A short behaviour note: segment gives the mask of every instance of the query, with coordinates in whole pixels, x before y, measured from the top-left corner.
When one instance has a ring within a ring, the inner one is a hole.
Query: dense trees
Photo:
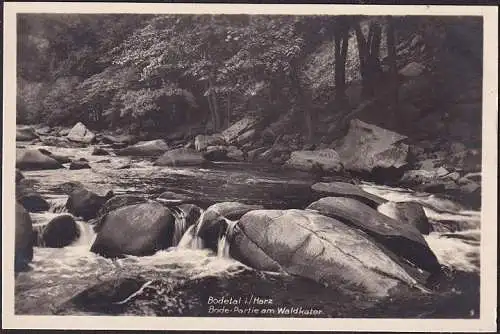
[[[313,138],[318,111],[348,112],[351,107],[346,89],[358,75],[361,79],[364,98],[373,98],[380,81],[388,79],[393,105],[397,105],[399,80],[398,71],[404,64],[401,60],[417,32],[425,40],[428,50],[442,48],[443,36],[453,34],[453,25],[426,18],[410,18],[334,16],[197,15],[73,15],[23,14],[18,16],[18,121],[28,123],[71,124],[81,120],[92,128],[128,126],[139,131],[157,131],[167,133],[181,124],[200,123],[210,131],[219,131],[245,114],[252,113],[275,119],[290,111],[295,114],[307,137]],[[336,105],[333,111],[327,106]]]

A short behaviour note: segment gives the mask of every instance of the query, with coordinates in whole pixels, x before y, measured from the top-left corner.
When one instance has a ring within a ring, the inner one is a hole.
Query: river
[[[230,258],[225,245],[221,245],[219,255],[208,250],[185,247],[174,247],[146,257],[130,256],[115,260],[105,258],[88,251],[95,235],[92,229],[86,222],[79,220],[80,238],[71,245],[60,249],[36,247],[30,270],[17,274],[15,281],[15,314],[132,315],[178,316],[203,316],[220,314],[208,314],[206,301],[210,298],[250,296],[272,297],[274,306],[316,308],[321,310],[320,317],[394,317],[475,318],[479,316],[479,279],[480,211],[462,210],[459,204],[437,196],[398,188],[362,183],[362,189],[390,200],[421,202],[431,223],[441,228],[424,238],[448,272],[447,282],[431,295],[414,297],[410,294],[398,300],[378,302],[349,300],[316,283],[290,276],[255,271]],[[91,148],[63,148],[36,146],[45,148],[56,154],[66,155],[72,158],[86,158],[93,169],[73,170],[65,169],[22,172],[26,178],[34,180],[34,186],[51,204],[50,211],[31,215],[35,225],[44,223],[65,210],[64,205],[67,197],[58,191],[56,186],[66,181],[80,181],[90,190],[103,194],[108,190],[113,190],[115,194],[126,193],[153,197],[167,190],[191,197],[194,203],[205,209],[213,203],[224,201],[238,201],[249,204],[259,204],[267,208],[304,208],[315,198],[309,187],[316,181],[312,177],[299,173],[284,172],[274,167],[242,164],[218,163],[209,168],[174,168],[153,166],[152,161],[111,156],[91,156]],[[117,280],[125,278],[138,279],[143,283],[140,293],[113,305],[95,305],[87,307],[74,307],[64,303],[78,293],[100,282]],[[117,169],[124,164],[131,164],[129,169]]]

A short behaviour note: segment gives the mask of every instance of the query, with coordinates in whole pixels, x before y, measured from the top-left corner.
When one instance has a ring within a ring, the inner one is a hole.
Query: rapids
[[[375,317],[379,316],[418,317],[475,317],[479,315],[480,211],[463,210],[457,203],[437,196],[403,189],[364,183],[361,187],[366,191],[393,201],[416,201],[422,204],[431,223],[445,226],[455,222],[460,228],[433,232],[425,238],[441,263],[451,274],[449,281],[439,292],[416,303],[409,298],[396,305],[347,303],[327,289],[314,283],[280,274],[257,272],[230,258],[229,245],[224,234],[219,240],[217,255],[203,248],[202,240],[197,235],[198,225],[187,227],[182,211],[174,210],[176,221],[174,240],[175,247],[144,257],[129,256],[119,259],[107,259],[88,251],[96,235],[88,223],[77,218],[80,237],[71,245],[60,249],[36,247],[30,270],[17,274],[15,281],[16,298],[15,305],[16,314],[52,314],[56,308],[76,294],[99,282],[127,277],[140,277],[149,283],[142,290],[151,292],[152,286],[157,285],[156,297],[150,297],[149,304],[143,300],[119,314],[160,315],[205,315],[206,306],[202,306],[206,294],[234,296],[254,294],[274,298],[275,304],[307,307],[323,305],[323,317]],[[310,187],[316,180],[303,174],[286,173],[274,167],[253,166],[241,163],[229,164],[218,163],[209,168],[188,167],[184,168],[158,167],[147,160],[112,156],[100,157],[91,155],[92,148],[61,148],[40,146],[56,154],[66,155],[72,158],[86,158],[93,169],[73,170],[66,169],[22,172],[26,178],[35,180],[34,186],[52,205],[47,213],[30,213],[36,229],[43,229],[43,225],[61,213],[67,214],[65,207],[67,196],[57,189],[57,185],[69,181],[80,181],[88,189],[102,194],[111,189],[115,194],[128,193],[153,197],[167,190],[188,196],[203,209],[216,202],[237,201],[249,204],[259,204],[270,209],[304,208],[314,200]],[[159,302],[162,283],[168,285],[172,296],[185,299],[189,306],[181,307]],[[107,314],[75,309],[67,309],[66,314]],[[461,304],[453,309],[442,301]],[[236,222],[228,221],[228,234]],[[130,169],[117,169],[130,162]]]

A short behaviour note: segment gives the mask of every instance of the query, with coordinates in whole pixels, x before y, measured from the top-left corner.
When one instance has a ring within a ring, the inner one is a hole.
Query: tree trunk
[[[211,98],[211,94],[209,91],[206,95],[207,101],[208,101],[209,109],[211,117],[212,125],[212,126],[215,131],[216,123],[216,117],[213,105],[213,102]],[[207,88],[207,92],[208,90],[210,88]],[[209,85],[208,87],[210,87]]]
[[[334,54],[335,52],[335,92],[336,100],[341,106],[345,105],[347,98],[345,92],[346,88],[345,77],[345,67],[347,52],[348,44],[348,40],[349,26],[347,21],[339,18],[335,25],[334,37],[335,47]]]
[[[227,106],[226,123],[226,127],[227,129],[230,125],[231,121],[231,92],[229,92],[227,98]]]
[[[392,100],[392,105],[395,110],[398,104],[398,92],[399,86],[396,59],[397,58],[395,44],[395,35],[393,18],[389,15],[387,18],[388,25],[387,38],[388,54],[388,58],[390,70],[390,81]]]
[[[381,71],[379,57],[380,53],[381,33],[380,26],[376,23],[371,23],[369,30],[368,36],[366,39],[362,31],[360,24],[356,24],[355,31],[357,40],[360,65],[360,72],[362,79],[362,96],[366,98],[372,97],[375,93],[374,89],[376,85]]]

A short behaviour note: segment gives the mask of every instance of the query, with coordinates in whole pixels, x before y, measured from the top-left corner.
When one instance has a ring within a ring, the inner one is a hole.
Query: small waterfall
[[[179,244],[183,237],[187,229],[187,226],[186,215],[184,211],[176,207],[174,207],[170,209],[175,218],[175,228],[172,242],[172,246],[176,246]]]
[[[67,198],[65,197],[61,197],[63,198],[55,198],[51,199],[48,201],[50,206],[48,211],[52,213],[67,213],[68,211],[66,207]]]
[[[227,224],[227,228],[225,232],[220,237],[218,242],[217,255],[218,257],[229,258],[230,258],[229,249],[230,251],[230,244],[228,241],[228,239],[232,234],[237,221],[232,221],[228,219],[224,218]]]
[[[43,232],[45,229],[47,224],[45,223],[38,223],[40,224],[35,224],[33,225],[34,241],[34,246],[37,247],[45,247],[45,242],[43,238]]]
[[[88,246],[92,244],[96,236],[96,234],[93,229],[92,225],[89,224],[83,221],[77,220],[76,222],[79,232],[79,237],[70,245],[73,246]]]
[[[183,234],[179,241],[177,245],[180,248],[203,249],[204,245],[203,240],[199,236],[200,228],[204,220],[204,215],[206,211],[202,210],[198,219],[196,223],[188,228]]]

